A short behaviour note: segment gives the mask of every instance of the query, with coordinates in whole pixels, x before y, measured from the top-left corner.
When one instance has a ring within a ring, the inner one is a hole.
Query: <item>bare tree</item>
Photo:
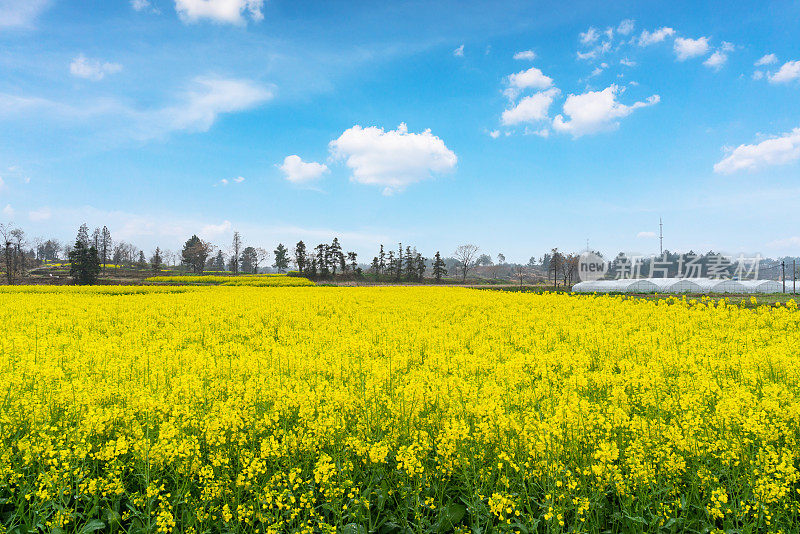
[[[230,251],[232,255],[231,260],[231,269],[234,275],[238,274],[241,255],[242,249],[242,243],[240,234],[238,231],[234,231],[233,238]]]
[[[476,266],[476,258],[479,251],[478,247],[472,244],[465,244],[459,246],[453,254],[454,257],[459,263],[458,267],[462,274],[462,280],[465,281],[468,273]]]
[[[103,266],[103,270],[105,271],[107,262],[113,246],[112,240],[110,232],[106,226],[103,227],[100,233],[99,246],[97,249],[100,254],[100,256]]]
[[[6,224],[0,224],[0,237],[2,237],[2,243],[4,254],[4,260],[6,277],[9,285],[13,284],[13,277],[14,273],[13,268],[13,245],[11,232],[14,230],[11,222]]]
[[[19,228],[14,228],[10,233],[11,239],[13,240],[14,254],[14,266],[15,270],[20,276],[24,276],[26,268],[25,255],[23,248],[26,244],[24,231]]]
[[[525,265],[519,264],[514,267],[514,271],[515,275],[519,282],[520,287],[522,287],[524,277],[527,273],[527,269]]]

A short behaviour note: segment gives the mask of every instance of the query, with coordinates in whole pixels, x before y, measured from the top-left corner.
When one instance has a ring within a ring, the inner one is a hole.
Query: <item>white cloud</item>
[[[651,231],[642,231],[638,233],[636,237],[638,238],[651,239],[656,237],[656,233]]]
[[[29,211],[28,216],[31,221],[35,222],[44,221],[50,219],[52,215],[52,213],[49,207],[43,207],[36,210]]]
[[[131,0],[131,5],[134,10],[138,11],[142,11],[151,7],[150,0]]]
[[[645,30],[643,30],[638,40],[639,46],[647,46],[661,42],[675,34],[675,29],[668,27],[663,27],[652,32]]]
[[[363,128],[357,124],[343,133],[338,139],[331,141],[329,147],[333,157],[337,159],[344,159],[347,166],[353,171],[351,181],[363,184],[383,186],[385,194],[401,191],[409,185],[429,178],[432,174],[449,171],[455,168],[457,161],[456,156],[439,137],[433,135],[429,129],[419,133],[409,133],[404,122],[395,130],[385,131],[381,128],[373,127]]]
[[[620,64],[629,67],[634,67],[638,64],[634,61],[630,60],[626,57],[620,60]]]
[[[514,54],[513,59],[518,60],[534,60],[536,57],[536,53],[531,50],[524,50],[526,51],[521,51]]]
[[[158,108],[144,109],[109,98],[99,98],[76,104],[71,104],[34,96],[20,96],[0,93],[0,116],[20,116],[27,118],[37,115],[54,124],[63,123],[71,126],[91,124],[92,130],[106,135],[121,136],[144,140],[159,138],[173,131],[187,131],[198,132],[207,131],[221,114],[245,111],[254,108],[272,98],[271,90],[247,80],[212,78],[196,78],[191,89],[179,96],[175,104]]]
[[[224,178],[220,180],[215,185],[214,183],[215,186],[219,185],[226,186],[232,183],[241,183],[245,181],[244,177],[239,176],[231,179]]]
[[[321,164],[316,162],[304,162],[298,155],[290,155],[285,158],[283,164],[277,167],[284,173],[286,179],[293,183],[306,183],[314,181],[320,178],[324,174],[329,172],[329,168],[325,164]]]
[[[714,171],[723,174],[730,174],[741,170],[758,171],[770,166],[787,164],[800,159],[800,128],[796,128],[781,136],[768,139],[756,144],[744,144],[733,149],[729,155],[714,165]]]
[[[102,79],[108,74],[113,74],[122,70],[122,66],[116,63],[102,62],[99,60],[88,58],[81,54],[73,59],[70,65],[70,73],[74,76],[87,79],[94,81],[98,81]]]
[[[675,39],[674,46],[674,50],[678,61],[682,61],[704,55],[709,51],[708,37],[702,37],[695,39],[679,37]]]
[[[622,35],[628,35],[633,32],[635,25],[634,20],[630,19],[626,19],[621,22],[617,28],[617,32]]]
[[[15,27],[26,28],[31,26],[38,17],[50,4],[50,0],[0,0],[0,28],[10,28]]]
[[[770,83],[787,83],[800,78],[800,61],[788,61],[782,65],[780,69],[775,74],[770,74],[769,79]]]
[[[453,51],[453,55],[457,57],[463,57],[464,55],[464,44],[462,44],[454,50]]]
[[[753,64],[756,66],[764,66],[773,64],[778,62],[778,58],[774,53],[770,53],[761,57],[761,58]]]
[[[175,0],[175,8],[182,21],[186,23],[193,23],[203,19],[208,19],[214,22],[241,25],[247,20],[244,16],[246,12],[252,20],[257,22],[263,19],[262,8],[265,0]]]
[[[553,122],[554,129],[561,132],[569,133],[575,138],[588,134],[616,129],[619,125],[618,119],[628,116],[636,109],[656,104],[660,99],[658,95],[652,95],[647,100],[628,105],[620,103],[616,99],[620,90],[617,85],[612,85],[601,91],[591,91],[578,95],[570,94],[565,101],[563,108],[564,114],[570,118],[566,121],[562,115],[557,115]]]
[[[232,229],[232,223],[228,219],[219,224],[208,224],[204,225],[199,233],[199,236],[205,239],[212,239],[217,238],[231,231]]]
[[[708,57],[703,63],[703,65],[716,71],[719,71],[724,65],[727,61],[728,57],[726,53],[720,50],[717,50]]]
[[[198,86],[198,90],[189,92],[185,98],[185,102],[179,105],[164,109],[161,113],[168,123],[167,128],[175,130],[208,131],[220,114],[238,112],[252,109],[272,98],[272,92],[247,80],[212,78],[196,78],[194,83]]]
[[[492,139],[497,139],[500,135],[501,132],[498,130],[494,130],[489,132],[490,137],[494,138]]]
[[[594,27],[590,27],[586,32],[581,32],[579,35],[579,39],[582,44],[589,44],[594,43],[598,39],[600,34]]]
[[[752,75],[752,79],[755,80],[759,80],[763,78],[764,76],[764,72],[760,70],[755,70]]]
[[[532,68],[509,75],[507,82],[510,87],[517,90],[530,89],[546,89],[552,86],[553,79],[543,74],[542,71],[535,67],[530,67]]]
[[[3,208],[2,212],[5,217],[9,219],[13,218],[15,214],[15,211],[10,204],[8,204]]]
[[[541,121],[548,118],[549,108],[555,98],[560,93],[556,87],[521,99],[517,105],[503,112],[501,118],[502,124],[509,126],[521,123]]]

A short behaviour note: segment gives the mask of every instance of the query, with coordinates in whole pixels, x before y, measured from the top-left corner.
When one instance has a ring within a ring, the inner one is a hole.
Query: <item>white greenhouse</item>
[[[643,279],[627,279],[587,281],[576,283],[571,290],[578,293],[661,293],[665,294],[688,293],[696,294],[713,293],[731,294],[754,293],[778,293],[782,291],[782,285],[778,282],[770,280],[758,280],[740,281],[725,279],[691,278],[653,278]]]

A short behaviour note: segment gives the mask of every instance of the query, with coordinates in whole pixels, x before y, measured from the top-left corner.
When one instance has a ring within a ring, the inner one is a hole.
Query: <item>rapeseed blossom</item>
[[[796,305],[747,307],[703,299],[645,300],[611,296],[508,293],[455,288],[155,287],[0,287],[0,531],[87,532],[100,529],[132,532],[326,532],[571,531],[796,531],[800,520],[800,316]]]

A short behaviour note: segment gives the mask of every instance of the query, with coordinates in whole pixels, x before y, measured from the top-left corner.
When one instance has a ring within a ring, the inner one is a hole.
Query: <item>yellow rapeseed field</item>
[[[0,532],[342,532],[347,534],[433,532],[734,532],[799,531],[800,518],[800,314],[794,305],[751,309],[721,303],[499,292],[451,288],[346,288],[160,287],[2,288],[0,299]]]
[[[144,279],[148,282],[178,284],[209,285],[238,286],[286,287],[309,286],[314,286],[315,284],[307,278],[296,276],[288,276],[280,274],[259,274],[257,275],[240,275],[236,276],[226,275],[175,275],[155,276]]]

